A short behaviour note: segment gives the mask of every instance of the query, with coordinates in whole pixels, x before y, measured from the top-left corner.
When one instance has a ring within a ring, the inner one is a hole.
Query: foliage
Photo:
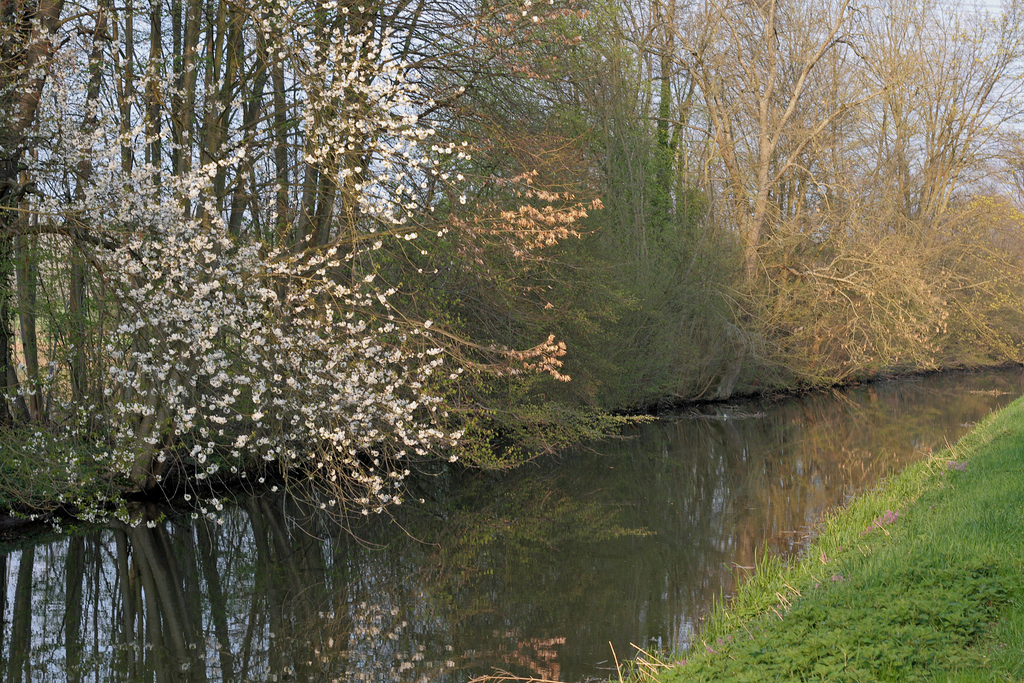
[[[44,82],[11,68],[7,75],[33,87],[41,105],[26,123],[35,133],[5,141],[7,158],[27,161],[17,171],[34,186],[3,212],[4,229],[17,236],[20,321],[26,365],[7,364],[5,422],[22,421],[55,439],[73,435],[85,444],[103,480],[146,493],[215,477],[315,476],[331,502],[370,513],[401,502],[402,483],[418,460],[459,458],[454,449],[477,408],[457,407],[463,370],[498,375],[546,373],[557,380],[565,347],[549,334],[528,349],[476,342],[433,323],[431,307],[398,290],[428,281],[432,272],[408,264],[428,254],[426,232],[441,245],[481,240],[519,260],[570,236],[586,209],[567,195],[532,188],[529,173],[468,213],[452,212],[458,167],[473,158],[467,142],[442,141],[420,114],[433,104],[413,81],[417,73],[406,60],[414,34],[395,32],[398,15],[372,14],[348,5],[274,2],[242,8],[220,3],[220,25],[193,3],[155,4],[149,17],[150,61],[135,54],[135,13],[98,3],[75,19],[92,21],[91,30],[29,37],[48,49]],[[66,289],[49,307],[36,306],[35,290]],[[201,29],[223,41],[205,45],[207,60],[197,60]],[[24,343],[38,328],[51,332],[45,346]],[[44,388],[39,355],[47,354],[51,375]],[[109,45],[104,33],[111,24],[126,32]],[[274,109],[272,120],[255,116],[265,101]],[[79,476],[73,453],[66,464],[72,478]]]
[[[1020,341],[1013,331],[1024,314],[1020,299],[1024,281],[1011,253],[1000,244],[1002,230],[1018,231],[1021,219],[1002,199],[976,198],[945,217],[938,230],[917,224],[878,228],[844,221],[856,230],[827,234],[808,245],[805,233],[791,224],[781,227],[762,251],[765,263],[773,265],[760,290],[751,295],[761,333],[769,340],[775,357],[799,380],[811,384],[824,384],[886,372],[988,364],[1020,359]]]
[[[615,427],[600,411],[838,382],[889,372],[1019,360],[1024,338],[1024,273],[1020,268],[1021,216],[1005,196],[1018,164],[1019,66],[1024,54],[1024,16],[1015,0],[989,21],[968,8],[887,0],[867,4],[770,1],[737,8],[715,0],[642,2],[376,3],[265,0],[247,4],[161,0],[144,9],[96,0],[69,9],[61,2],[14,3],[0,32],[0,111],[9,122],[0,142],[0,428],[79,437],[94,444],[107,478],[153,494],[160,485],[214,476],[323,473],[339,499],[370,512],[395,499],[412,461],[465,456],[476,465],[503,466]]]
[[[127,483],[125,476],[112,476],[107,460],[86,435],[73,428],[57,430],[21,429],[5,430],[1,444],[5,456],[0,462],[0,507],[16,515],[32,518],[38,518],[70,511],[113,508],[123,515],[128,515],[121,494]]]
[[[1024,18],[1016,1],[989,15],[967,4],[904,3],[899,0],[852,6],[849,2],[770,2],[739,7],[713,0],[682,6],[671,0],[658,0],[630,10],[622,30],[636,50],[636,80],[648,86],[637,99],[659,123],[648,139],[668,144],[676,201],[694,183],[710,200],[708,215],[718,231],[733,240],[727,268],[710,277],[711,289],[729,304],[721,329],[731,330],[733,363],[717,363],[707,395],[728,396],[733,372],[738,390],[829,384],[883,372],[1011,361],[1019,359],[1022,276],[1011,215],[1013,169],[1017,162],[1010,122],[1020,120],[1019,81],[1014,75],[1024,55]],[[640,164],[618,164],[618,174],[635,173]],[[653,217],[642,224],[649,230],[659,224]],[[710,247],[718,254],[728,238]]]

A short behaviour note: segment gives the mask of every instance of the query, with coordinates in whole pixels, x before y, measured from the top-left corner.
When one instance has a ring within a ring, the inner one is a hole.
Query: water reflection
[[[715,596],[728,590],[764,548],[793,553],[819,515],[884,474],[955,438],[968,424],[1021,392],[1020,371],[935,377],[678,417],[635,430],[629,437],[498,477],[489,474],[441,475],[423,495],[430,501],[404,510],[394,525],[372,520],[352,534],[298,502],[280,495],[249,498],[226,510],[221,523],[175,519],[151,527],[110,527],[0,550],[0,614],[0,678],[9,681],[463,681],[497,667],[523,675],[570,681],[609,674],[610,640],[621,658],[635,644],[685,645]]]

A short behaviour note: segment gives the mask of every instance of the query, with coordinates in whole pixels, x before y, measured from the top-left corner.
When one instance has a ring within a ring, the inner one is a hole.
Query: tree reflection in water
[[[115,525],[0,550],[0,615],[0,677],[8,681],[417,681],[460,682],[495,668],[552,679],[575,680],[602,674],[601,660],[610,660],[609,640],[621,657],[636,645],[685,645],[715,596],[728,590],[765,547],[783,554],[796,551],[818,515],[883,475],[956,437],[971,422],[1021,391],[1019,371],[938,377],[708,412],[642,427],[628,439],[598,445],[501,476],[483,473],[441,474],[425,495],[431,502],[402,510],[396,524],[375,519],[351,533],[304,503],[279,495],[244,498],[226,509],[222,522],[171,519],[152,527]]]

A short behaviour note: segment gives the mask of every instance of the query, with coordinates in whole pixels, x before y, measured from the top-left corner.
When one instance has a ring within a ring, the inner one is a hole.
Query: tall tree
[[[710,132],[726,175],[723,181],[730,205],[729,214],[742,238],[744,249],[744,269],[748,282],[756,278],[759,268],[758,250],[773,215],[772,198],[781,179],[797,164],[803,152],[836,118],[843,115],[852,104],[843,102],[840,106],[798,126],[798,114],[809,105],[807,101],[816,71],[830,52],[851,49],[851,2],[803,3],[793,0],[769,0],[765,2],[723,3],[713,0],[698,3],[678,30],[680,65],[690,74],[699,89],[710,126]]]

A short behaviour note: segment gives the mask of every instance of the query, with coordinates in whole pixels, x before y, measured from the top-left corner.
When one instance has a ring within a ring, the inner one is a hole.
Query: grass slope
[[[1018,400],[983,423],[954,447],[910,468],[826,520],[821,534],[799,561],[787,566],[772,557],[761,562],[755,576],[726,608],[718,609],[682,664],[656,674],[662,682],[703,681],[1024,681],[1024,398]],[[649,666],[641,677],[651,679]]]

